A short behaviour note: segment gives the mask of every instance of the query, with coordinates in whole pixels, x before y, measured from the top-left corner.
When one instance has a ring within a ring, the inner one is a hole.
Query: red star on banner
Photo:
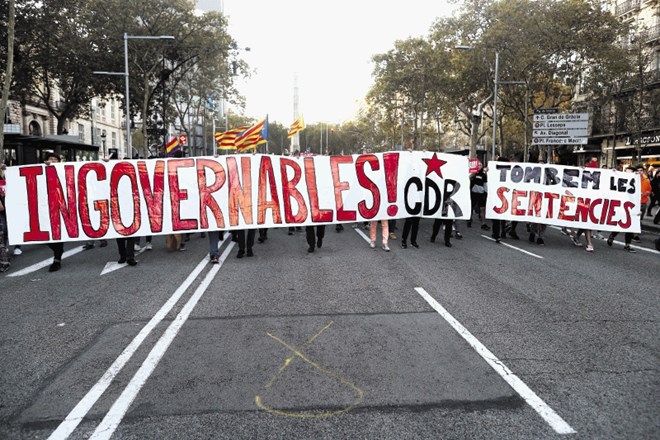
[[[447,162],[438,158],[436,153],[434,153],[431,159],[421,159],[426,163],[427,167],[426,176],[434,172],[440,177],[444,178],[440,169],[444,165],[447,163]]]

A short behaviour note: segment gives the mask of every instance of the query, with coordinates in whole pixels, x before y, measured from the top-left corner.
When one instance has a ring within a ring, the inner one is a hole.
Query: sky
[[[249,47],[250,51],[241,51],[240,57],[248,63],[254,74],[247,80],[237,80],[237,87],[246,100],[245,115],[257,118],[269,116],[269,121],[289,126],[294,121],[294,77],[298,78],[299,114],[303,114],[306,124],[322,122],[341,123],[353,118],[372,84],[372,56],[393,49],[395,40],[425,36],[437,17],[451,15],[451,6],[445,0],[199,0],[196,6],[202,10],[223,10],[229,21],[229,32],[241,48]]]

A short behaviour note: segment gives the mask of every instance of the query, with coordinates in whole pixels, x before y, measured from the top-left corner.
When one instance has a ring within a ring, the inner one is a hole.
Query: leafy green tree
[[[91,100],[95,96],[104,95],[112,91],[111,84],[107,79],[94,76],[90,72],[108,63],[109,56],[108,49],[99,36],[102,32],[102,27],[95,12],[89,9],[89,2],[82,0],[44,0],[40,2],[26,2],[21,14],[17,15],[17,53],[15,57],[15,72],[11,95],[23,104],[32,103],[45,106],[57,121],[57,134],[65,133],[67,119],[88,114]]]

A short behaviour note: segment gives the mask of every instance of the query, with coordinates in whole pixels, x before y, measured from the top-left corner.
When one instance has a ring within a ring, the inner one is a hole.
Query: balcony
[[[621,16],[631,12],[639,9],[640,5],[640,0],[628,0],[616,6],[616,15]]]
[[[651,27],[647,29],[641,33],[641,36],[644,42],[648,44],[651,43],[656,42],[659,38],[660,40],[660,24],[656,24],[656,25]]]

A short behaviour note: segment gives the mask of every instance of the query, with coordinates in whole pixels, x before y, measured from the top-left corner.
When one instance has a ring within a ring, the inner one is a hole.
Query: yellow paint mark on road
[[[255,402],[257,407],[271,414],[288,417],[305,419],[320,418],[335,416],[345,413],[351,410],[363,400],[364,392],[352,382],[339,373],[324,367],[310,359],[301,351],[305,348],[308,347],[326,330],[335,322],[331,321],[307,340],[304,344],[297,348],[292,346],[276,336],[267,331],[267,335],[288,349],[293,353],[290,357],[286,358],[276,373],[265,386],[266,390],[270,389],[295,359],[296,357],[319,371],[324,375],[334,379],[353,390],[356,398],[354,402],[349,406],[332,411],[289,411],[277,409],[269,407],[264,404],[260,395],[255,395]]]

